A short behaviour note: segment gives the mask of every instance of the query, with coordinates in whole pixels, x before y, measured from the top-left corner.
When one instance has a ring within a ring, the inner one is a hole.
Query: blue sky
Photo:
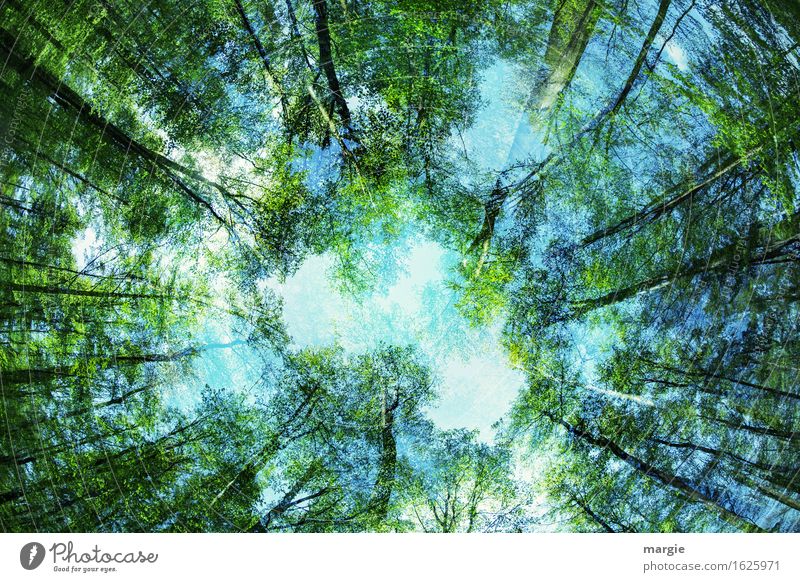
[[[456,260],[434,242],[420,240],[411,243],[410,250],[403,263],[403,271],[388,289],[356,298],[344,296],[336,290],[328,275],[332,267],[332,260],[324,255],[308,259],[294,276],[282,283],[272,279],[268,285],[284,299],[284,321],[296,347],[323,346],[337,342],[349,352],[359,353],[373,349],[380,344],[416,345],[440,378],[440,398],[430,413],[431,419],[443,429],[466,427],[479,430],[482,440],[491,441],[493,433],[491,425],[505,413],[524,381],[522,373],[511,368],[500,344],[500,324],[490,329],[471,328],[454,307],[456,293],[444,284],[450,261]]]
[[[445,284],[452,265],[458,258],[435,243],[420,238],[398,243],[409,251],[401,260],[400,271],[395,280],[373,292],[357,297],[351,297],[340,292],[332,278],[333,258],[326,255],[308,257],[295,275],[281,282],[275,277],[264,283],[283,299],[283,320],[292,339],[292,348],[321,347],[339,343],[348,353],[357,354],[374,349],[381,344],[414,345],[439,379],[439,398],[428,412],[430,419],[443,429],[462,428],[478,430],[482,440],[492,442],[494,434],[492,425],[506,413],[524,382],[523,373],[511,367],[500,341],[502,319],[490,327],[471,327],[456,309],[456,292]],[[249,346],[242,344],[231,348],[209,350],[193,360],[193,373],[171,387],[168,401],[187,410],[199,401],[201,385],[247,393],[262,390],[263,358]],[[233,330],[231,318],[211,318],[196,343],[226,343],[239,339]]]

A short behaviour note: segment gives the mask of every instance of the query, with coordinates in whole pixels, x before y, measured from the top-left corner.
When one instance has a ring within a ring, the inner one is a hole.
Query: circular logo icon
[[[43,561],[45,557],[45,549],[43,545],[37,542],[30,542],[23,546],[20,552],[20,562],[23,568],[30,570],[36,569]]]

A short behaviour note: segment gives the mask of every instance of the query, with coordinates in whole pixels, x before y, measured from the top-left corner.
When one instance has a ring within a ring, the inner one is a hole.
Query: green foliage
[[[693,3],[552,1],[257,2],[250,0],[152,1],[143,6],[126,0],[6,1],[0,7],[0,411],[8,429],[0,435],[0,529],[7,531],[523,531],[558,523],[569,531],[792,531],[800,528],[797,290],[800,283],[798,11],[789,3],[753,0]],[[441,386],[432,364],[413,346],[379,345],[355,355],[338,346],[298,347],[282,322],[283,301],[269,286],[289,279],[310,256],[330,256],[334,286],[355,300],[388,288],[401,270],[408,242],[421,232],[458,258],[445,283],[456,300],[426,292],[425,305],[462,320],[447,329],[501,325],[506,356],[527,380],[490,445],[467,429],[441,430],[429,418]],[[513,111],[536,145],[504,141],[499,117]],[[239,357],[224,385],[203,379],[203,370]],[[504,87],[486,87],[487,71],[505,71]]]

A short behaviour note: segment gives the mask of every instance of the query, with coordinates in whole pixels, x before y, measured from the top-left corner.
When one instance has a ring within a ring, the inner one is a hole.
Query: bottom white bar
[[[516,581],[631,580],[800,580],[800,534],[627,534],[623,535],[601,534],[373,534],[0,534],[0,580],[192,580],[326,580],[354,582],[384,580],[512,580]]]

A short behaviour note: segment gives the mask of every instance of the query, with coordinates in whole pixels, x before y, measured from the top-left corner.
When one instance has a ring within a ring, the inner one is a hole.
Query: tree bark
[[[346,131],[351,132],[351,114],[346,101],[343,96],[338,76],[334,65],[331,40],[328,19],[327,5],[325,0],[312,0],[315,13],[315,23],[320,59],[320,65],[325,75],[331,96],[336,106],[338,114]]]
[[[619,110],[633,87],[634,83],[638,77],[650,49],[663,24],[672,0],[661,0],[659,6],[657,14],[650,28],[634,64],[634,66],[616,100],[610,110],[610,115],[615,115]]]
[[[550,29],[544,60],[546,68],[539,71],[540,79],[532,93],[530,105],[534,110],[542,112],[549,110],[555,103],[559,96],[570,84],[593,33],[600,14],[600,7],[595,0],[559,0]]]
[[[638,295],[652,292],[675,281],[690,279],[700,274],[719,274],[732,267],[738,272],[787,257],[794,259],[795,255],[789,249],[790,245],[800,242],[800,213],[796,213],[771,227],[758,222],[751,225],[751,232],[747,235],[748,243],[744,248],[751,249],[737,262],[732,261],[738,252],[743,249],[741,241],[735,241],[715,251],[707,258],[697,258],[676,270],[658,274],[640,282],[608,293],[600,297],[572,302],[574,309],[571,316],[579,317],[594,310],[624,301]],[[790,233],[784,238],[773,240],[772,235],[773,231]]]
[[[618,221],[613,225],[599,229],[582,239],[579,243],[581,247],[586,247],[638,225],[649,224],[670,213],[681,205],[693,199],[695,195],[701,192],[744,162],[746,158],[742,157],[735,158],[730,156],[720,162],[718,169],[707,175],[700,183],[694,184],[683,183],[671,188],[665,192],[667,199],[662,201],[650,204],[641,210]],[[750,155],[755,154],[758,149],[752,151]]]
[[[632,467],[638,472],[659,482],[666,487],[674,489],[690,500],[702,503],[717,512],[727,521],[746,531],[765,531],[758,526],[724,505],[719,491],[709,488],[705,492],[676,475],[660,469],[623,449],[618,443],[602,435],[596,435],[581,427],[575,426],[564,420],[556,417],[550,412],[544,411],[543,415],[550,419],[553,423],[561,425],[571,435],[599,448],[606,450]]]
[[[251,39],[259,56],[267,78],[270,84],[278,94],[284,120],[288,120],[288,108],[286,96],[282,89],[274,72],[267,52],[261,41],[255,31],[250,20],[247,15],[240,0],[233,0],[237,12],[248,35]]]

